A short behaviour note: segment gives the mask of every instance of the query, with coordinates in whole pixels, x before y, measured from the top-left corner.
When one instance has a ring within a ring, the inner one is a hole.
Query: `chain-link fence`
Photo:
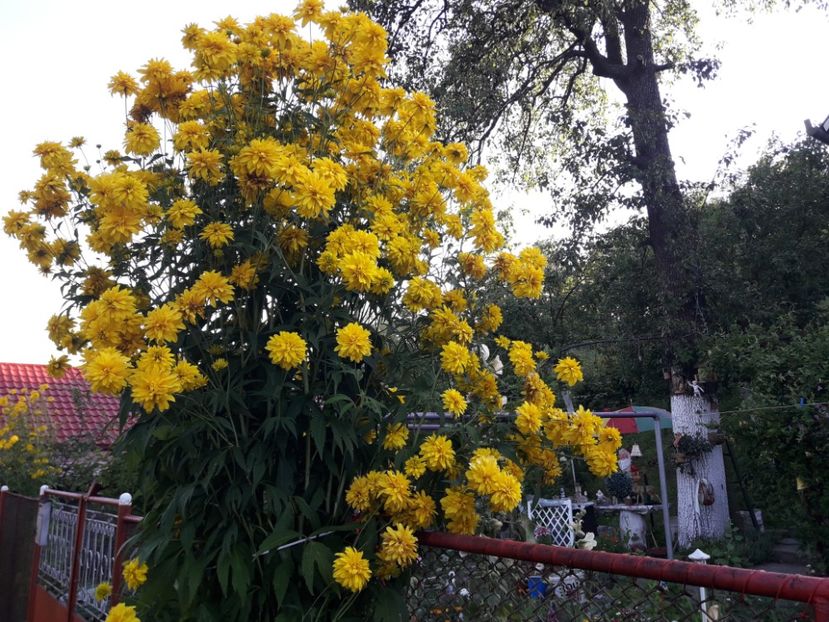
[[[551,561],[562,552],[573,559],[567,565],[470,552],[449,548],[444,541],[443,546],[421,546],[422,553],[412,577],[408,597],[410,622],[437,621],[637,622],[666,621],[761,621],[828,620],[813,606],[829,594],[829,580],[693,564],[649,559],[636,570],[634,556],[562,549],[555,547],[517,543],[512,552],[517,556],[539,560],[546,555]],[[509,552],[509,547],[500,546],[500,552]],[[689,580],[671,580],[683,575]]]

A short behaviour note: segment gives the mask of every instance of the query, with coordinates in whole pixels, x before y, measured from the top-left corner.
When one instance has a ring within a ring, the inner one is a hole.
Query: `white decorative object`
[[[553,544],[558,546],[573,547],[575,542],[575,536],[572,528],[573,516],[572,501],[568,499],[542,499],[534,500],[530,499],[527,503],[528,518],[535,523],[546,528]]]

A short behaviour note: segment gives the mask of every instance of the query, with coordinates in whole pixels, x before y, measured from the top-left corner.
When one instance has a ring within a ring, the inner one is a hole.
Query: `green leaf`
[[[314,581],[315,575],[314,570],[316,569],[327,584],[330,580],[333,560],[333,553],[328,547],[321,543],[312,541],[306,544],[303,553],[301,565],[301,572],[309,591],[314,594]]]
[[[321,412],[316,412],[311,414],[310,423],[310,432],[318,451],[321,456],[324,450],[326,435],[325,416]]]
[[[277,600],[277,603],[281,609],[286,593],[294,574],[294,566],[292,558],[288,557],[279,564],[274,573],[273,582],[274,594]]]
[[[402,622],[406,613],[406,603],[400,591],[389,587],[383,587],[377,591],[373,616],[374,622]]]

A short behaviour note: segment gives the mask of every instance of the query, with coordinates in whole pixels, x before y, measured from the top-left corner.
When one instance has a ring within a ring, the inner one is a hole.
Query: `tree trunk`
[[[674,365],[679,336],[696,333],[697,311],[695,303],[695,282],[688,267],[693,232],[677,177],[668,139],[668,123],[658,84],[659,67],[655,67],[648,1],[642,0],[630,4],[619,16],[623,25],[629,74],[614,80],[626,97],[628,114],[636,152],[633,162],[637,168],[648,218],[650,242],[653,249],[661,285],[663,333],[665,337],[665,364],[671,367],[671,408],[674,432],[707,438],[708,424],[720,423],[712,386],[707,394],[689,390],[687,380],[693,377],[694,369],[679,370]],[[722,446],[717,446],[677,471],[677,509],[680,546],[687,546],[697,538],[718,539],[724,535],[729,524],[729,513]],[[700,484],[711,484],[714,497],[713,504],[707,505],[699,501]]]
[[[687,547],[698,538],[719,539],[724,535],[729,524],[729,511],[722,446],[713,446],[712,450],[694,458],[681,469],[677,468],[677,494],[678,542],[680,547]],[[716,405],[704,394],[700,395],[674,394],[671,400],[671,409],[674,433],[706,438],[710,425],[718,425],[720,417]],[[713,492],[713,504],[707,506],[700,498],[700,485],[706,482],[711,485]]]

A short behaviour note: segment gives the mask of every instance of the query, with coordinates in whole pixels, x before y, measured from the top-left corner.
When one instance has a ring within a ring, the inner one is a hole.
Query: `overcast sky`
[[[4,93],[0,100],[0,118],[5,119],[0,180],[0,214],[18,207],[17,192],[32,187],[40,172],[30,150],[42,140],[66,140],[79,135],[87,138],[89,160],[94,160],[96,142],[104,148],[119,148],[122,139],[123,103],[107,93],[108,78],[118,70],[133,72],[150,58],[165,57],[178,67],[186,66],[187,56],[180,46],[181,27],[193,21],[206,26],[229,13],[242,21],[270,12],[291,12],[295,2],[236,0],[165,1],[153,0],[131,3],[96,0],[4,0],[0,5],[0,57],[3,61]],[[731,136],[740,128],[755,123],[758,137],[744,149],[743,164],[750,164],[773,132],[788,141],[802,134],[804,118],[819,122],[829,114],[829,81],[825,77],[825,60],[829,55],[829,16],[814,9],[757,16],[752,23],[705,14],[699,30],[709,47],[722,42],[718,55],[723,64],[718,78],[701,90],[680,81],[668,93],[693,115],[671,133],[671,142],[681,178],[710,180]],[[62,307],[57,284],[39,275],[11,240],[0,233],[0,256],[3,292],[0,316],[0,362],[46,363],[53,350],[44,330],[47,318]],[[515,206],[520,241],[529,243],[548,235],[532,224],[536,215],[554,208],[543,195],[508,197],[502,199]]]

